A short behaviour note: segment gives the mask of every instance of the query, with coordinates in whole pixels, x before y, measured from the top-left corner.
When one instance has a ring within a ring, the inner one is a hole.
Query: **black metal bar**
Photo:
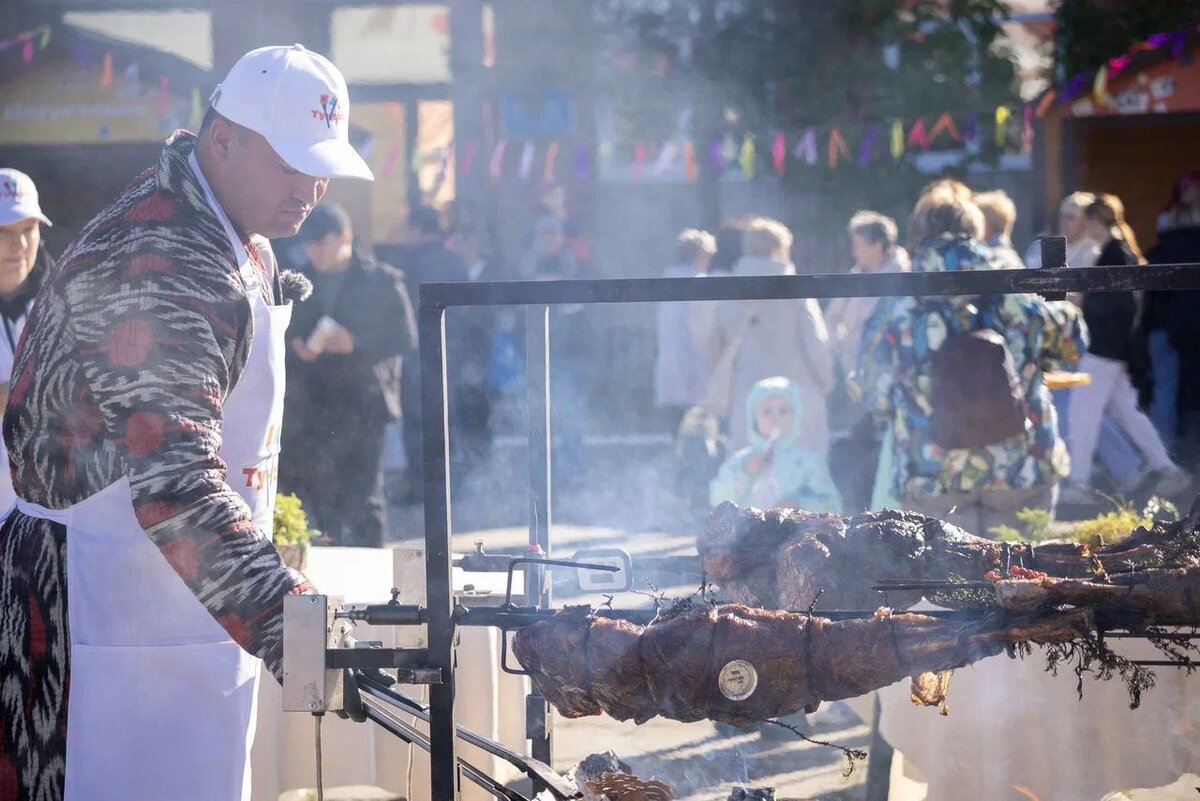
[[[367,669],[424,668],[428,667],[429,657],[428,651],[420,649],[376,648],[337,648],[326,650],[326,669],[345,669],[352,668]]]
[[[403,741],[415,745],[428,753],[430,749],[430,743],[418,730],[380,708],[368,705],[365,710],[369,719]],[[526,797],[515,791],[506,788],[474,766],[464,760],[459,759],[458,763],[468,778],[503,801],[530,801]]]
[[[453,595],[450,546],[451,540],[448,437],[448,421],[445,349],[445,309],[427,305],[423,288],[420,293],[419,334],[423,418],[424,502],[426,545],[426,595],[429,666],[441,671],[442,683],[430,688],[430,739],[431,801],[456,801],[458,778],[455,733],[454,701],[455,697]]]
[[[421,285],[421,303],[436,306],[477,306],[581,304],[762,299],[959,295],[985,294],[1200,289],[1200,265],[1108,266],[1059,270],[987,270],[958,272],[843,274],[792,276],[676,278],[436,283]]]
[[[530,490],[529,553],[549,557],[552,504],[552,445],[550,363],[550,328],[549,305],[529,307],[526,313],[526,366],[529,422],[529,484]],[[525,597],[530,604],[546,607],[550,605],[550,587],[543,568],[534,567],[524,571]],[[548,763],[552,760],[549,732],[543,727],[537,736],[530,737],[532,757]],[[535,685],[526,699],[527,719],[529,709],[542,708],[544,716],[549,714],[548,704]],[[509,575],[509,598],[511,594],[511,565]],[[534,795],[541,789],[535,781]]]
[[[553,559],[538,557],[518,557],[511,560],[507,568],[505,607],[512,607],[513,580],[516,567],[522,564],[530,565],[533,569],[524,570],[528,586],[529,576],[535,573],[544,577],[544,568],[548,566],[558,566],[609,572],[619,572],[620,568],[610,565],[581,562],[570,560]],[[548,608],[549,604],[543,604],[542,608]],[[545,591],[549,592],[548,582]]]
[[[508,762],[527,775],[544,783],[557,798],[564,799],[574,798],[578,795],[562,776],[545,764],[517,753],[462,726],[457,726],[457,732],[460,739]],[[362,672],[359,676],[360,686],[368,684],[379,692],[378,697],[385,698],[391,703],[419,720],[429,723],[428,709],[420,703],[390,689],[387,677]]]
[[[549,532],[551,524],[551,422],[549,335],[549,306],[527,308],[526,329],[526,364],[529,424],[529,483],[530,491],[529,548],[531,553],[549,557]],[[525,573],[525,596],[530,604],[546,606],[544,576],[541,571],[530,570]]]

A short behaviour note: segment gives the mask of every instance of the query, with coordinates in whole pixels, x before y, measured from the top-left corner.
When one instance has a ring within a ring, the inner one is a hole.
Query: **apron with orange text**
[[[17,499],[17,507],[28,515],[55,520],[67,527],[68,614],[71,645],[65,797],[67,801],[243,801],[250,796],[249,752],[252,745],[260,661],[235,643],[178,576],[135,519],[129,482],[124,478],[82,502],[62,510],[51,510]],[[224,404],[220,457],[228,467],[228,483],[247,501],[259,532],[271,533],[284,393],[284,333],[291,316],[292,305],[270,306],[259,287],[263,279],[206,185],[206,192],[242,262],[240,267],[253,313],[253,338],[246,366]]]

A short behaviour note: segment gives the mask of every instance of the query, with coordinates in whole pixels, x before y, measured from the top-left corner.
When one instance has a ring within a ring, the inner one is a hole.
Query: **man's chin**
[[[271,224],[272,230],[261,232],[263,236],[272,239],[284,238],[294,236],[298,231],[307,217],[307,214],[300,215],[282,214],[275,217]]]

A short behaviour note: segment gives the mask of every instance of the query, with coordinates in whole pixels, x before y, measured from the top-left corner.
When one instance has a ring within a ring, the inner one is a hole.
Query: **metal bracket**
[[[316,713],[341,710],[343,706],[343,692],[342,671],[328,668],[326,650],[339,647],[352,627],[351,621],[335,616],[344,604],[340,596],[297,595],[284,598],[283,675],[283,710]]]

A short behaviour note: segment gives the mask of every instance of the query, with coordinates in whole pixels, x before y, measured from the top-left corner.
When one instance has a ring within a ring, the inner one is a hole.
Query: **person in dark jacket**
[[[419,304],[419,285],[423,283],[467,281],[469,276],[469,267],[460,255],[449,248],[439,212],[430,206],[416,205],[410,211],[402,243],[376,245],[376,257],[382,262],[394,265],[403,271],[408,294],[414,304]],[[403,444],[407,463],[405,486],[402,498],[405,502],[414,503],[421,501],[423,488],[423,464],[421,382],[419,369],[414,368],[403,372],[401,390]],[[411,351],[404,355],[415,365],[418,358],[415,339]],[[455,384],[455,377],[450,375],[450,383]],[[450,370],[455,368],[447,363]]]
[[[413,349],[416,335],[413,311],[401,272],[354,251],[351,220],[343,207],[330,203],[316,207],[299,233],[307,259],[304,271],[314,285],[311,301],[298,309],[288,329],[287,389],[280,482],[282,490],[299,493],[318,527],[337,545],[382,547],[386,534],[386,507],[383,489],[384,427],[399,417],[403,354]]]
[[[1144,458],[1149,477],[1142,483],[1157,494],[1168,496],[1183,492],[1190,483],[1189,477],[1173,462],[1162,440],[1149,419],[1139,408],[1137,394],[1130,377],[1130,369],[1145,363],[1145,349],[1136,333],[1142,317],[1142,297],[1140,292],[1086,293],[1082,299],[1083,315],[1091,336],[1088,353],[1081,360],[1079,369],[1091,376],[1089,386],[1073,389],[1069,401],[1071,473],[1063,498],[1067,502],[1088,500],[1093,461],[1101,425],[1106,416],[1118,426]],[[1101,244],[1096,266],[1135,265],[1143,262],[1133,232],[1125,222],[1121,201],[1112,195],[1100,195],[1085,211],[1088,235]]]

